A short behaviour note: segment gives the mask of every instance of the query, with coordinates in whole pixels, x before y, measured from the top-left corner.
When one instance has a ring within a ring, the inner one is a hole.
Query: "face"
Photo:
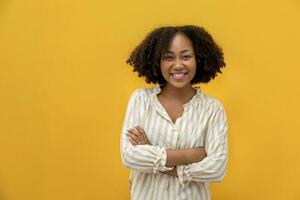
[[[176,34],[171,42],[170,46],[167,52],[163,55],[160,63],[161,69],[162,74],[167,83],[167,86],[170,86],[174,88],[180,88],[191,87],[191,83],[190,83],[194,76],[196,72],[196,61],[194,53],[192,41],[184,35],[180,33],[176,33]]]

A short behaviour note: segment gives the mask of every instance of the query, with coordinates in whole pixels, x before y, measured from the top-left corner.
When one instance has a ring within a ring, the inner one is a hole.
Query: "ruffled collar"
[[[192,103],[201,97],[202,93],[201,88],[198,86],[197,86],[192,87],[196,90],[196,94],[190,99],[191,100],[182,106],[185,107]],[[153,95],[155,99],[157,104],[160,104],[159,99],[158,101],[157,94],[159,94],[161,91],[161,85],[157,84],[156,84],[154,88],[153,86]]]

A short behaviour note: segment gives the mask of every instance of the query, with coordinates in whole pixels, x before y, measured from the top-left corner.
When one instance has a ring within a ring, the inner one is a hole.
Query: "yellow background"
[[[225,54],[226,68],[210,84],[200,84],[204,92],[219,99],[225,106],[229,122],[229,132],[230,158],[225,179],[222,183],[212,185],[213,200],[300,200],[300,154],[299,107],[300,97],[299,79],[300,67],[299,51],[300,43],[300,4],[298,0],[264,1],[257,0],[247,1],[232,0],[188,1],[139,1],[101,1],[57,0],[45,1],[31,0],[25,1],[1,0],[0,6],[0,200],[92,200],[100,199],[125,200],[130,198],[127,183],[129,171],[121,165],[119,145],[120,134],[128,99],[133,90],[140,87],[152,87],[139,78],[125,62],[131,51],[149,31],[158,26],[169,25],[194,24],[204,26],[222,47]]]

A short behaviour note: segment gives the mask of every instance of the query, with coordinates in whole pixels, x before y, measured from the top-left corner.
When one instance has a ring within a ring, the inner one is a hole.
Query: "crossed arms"
[[[185,165],[198,162],[202,160],[206,157],[206,152],[204,147],[197,147],[199,148],[179,149],[167,149],[166,152],[166,162],[165,166],[168,167],[173,167],[173,169],[165,171],[160,171],[163,173],[173,176],[177,177],[177,171],[176,166],[179,165]],[[128,138],[128,139],[132,145],[151,145],[144,130],[139,126],[136,126],[136,127],[128,129],[126,134]]]
[[[185,149],[167,149],[163,147],[151,145],[143,129],[137,125],[142,124],[142,118],[145,114],[145,103],[143,94],[137,89],[130,98],[122,130],[121,145],[121,155],[124,166],[129,168],[147,173],[157,173],[161,172],[172,176],[176,176],[182,185],[191,181],[206,182],[218,182],[222,181],[225,175],[227,160],[227,124],[226,115],[222,105],[218,103],[213,104],[213,111],[208,122],[207,137],[206,135],[205,147],[201,147]]]

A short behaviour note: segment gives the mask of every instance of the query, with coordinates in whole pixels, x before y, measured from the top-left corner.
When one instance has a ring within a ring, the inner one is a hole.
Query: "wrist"
[[[202,160],[206,157],[206,152],[204,147],[196,147],[198,148],[194,148],[192,154],[192,163],[198,162]]]

